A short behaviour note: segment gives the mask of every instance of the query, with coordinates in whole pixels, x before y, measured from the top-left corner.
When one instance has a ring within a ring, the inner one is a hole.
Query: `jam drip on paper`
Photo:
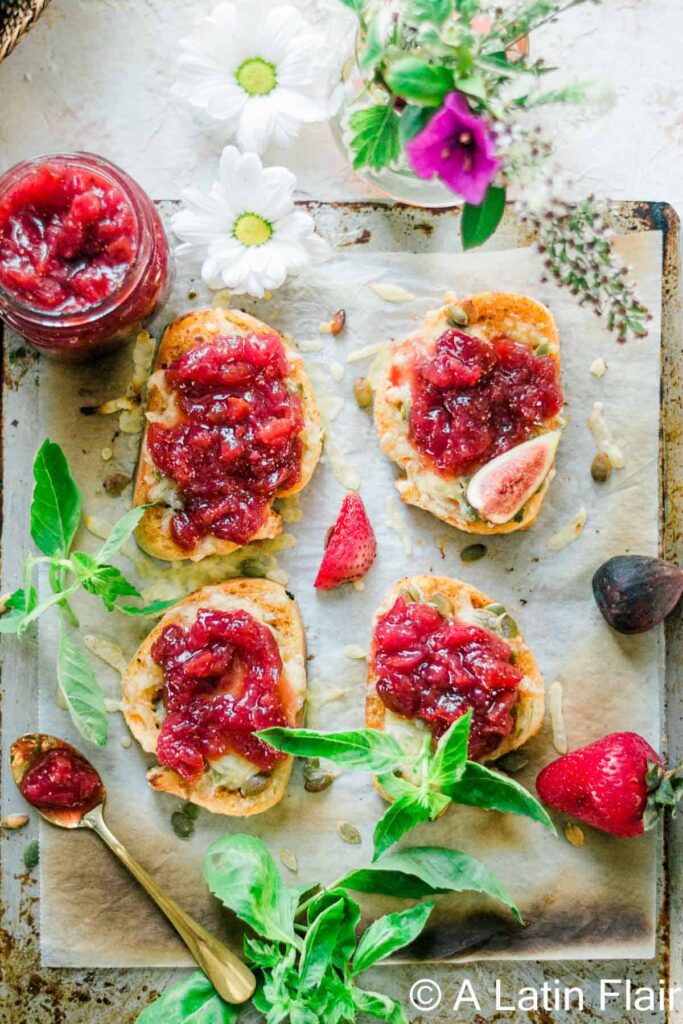
[[[467,475],[509,449],[533,436],[539,426],[560,412],[564,402],[556,363],[549,355],[536,356],[528,346],[501,336],[492,340],[483,340],[451,328],[439,337],[431,354],[415,363],[412,369],[412,400],[409,418],[410,439],[418,451],[432,459],[439,471],[455,476]]]
[[[300,478],[303,443],[301,435],[304,426],[303,405],[299,392],[293,391],[287,380],[288,364],[284,347],[277,336],[249,334],[245,336],[218,337],[213,343],[198,345],[176,361],[166,371],[167,382],[176,391],[183,420],[171,428],[152,423],[147,437],[151,458],[158,469],[177,484],[183,507],[173,515],[171,527],[174,540],[187,551],[207,534],[239,544],[249,541],[262,525],[271,499],[295,485]]]
[[[206,763],[230,753],[241,755],[265,772],[285,757],[252,735],[255,730],[287,724],[280,685],[283,667],[276,641],[271,631],[245,610],[219,611],[200,609],[194,623],[188,627],[175,624],[166,626],[152,648],[152,658],[164,671],[163,700],[166,712],[158,738],[156,755],[160,764],[170,767],[188,782],[196,781],[205,771]]]
[[[502,738],[512,732],[522,673],[512,661],[513,653],[509,645],[498,636],[478,626],[465,624],[443,615],[431,605],[399,597],[389,611],[378,621],[374,636],[374,667],[378,677],[376,689],[385,706],[394,713],[410,719],[419,718],[426,722],[435,738],[439,738],[451,724],[471,708],[473,715],[468,754],[473,760],[484,756],[498,746]]]

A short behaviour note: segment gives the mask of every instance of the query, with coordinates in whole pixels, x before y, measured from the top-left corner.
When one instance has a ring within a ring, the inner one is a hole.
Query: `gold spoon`
[[[106,792],[99,775],[89,762],[71,745],[53,736],[39,733],[29,733],[19,738],[11,747],[10,756],[11,771],[15,782],[24,796],[47,821],[62,828],[88,828],[97,834],[144,888],[173,926],[186,945],[199,966],[209,979],[220,996],[230,1004],[246,1003],[255,990],[256,980],[252,972],[241,960],[210,934],[163,892],[154,879],[129,853],[104,823],[103,810]],[[87,797],[68,806],[39,806],[23,788],[24,778],[31,769],[39,766],[39,762],[50,750],[60,750],[83,771],[93,773],[88,776],[89,790]]]

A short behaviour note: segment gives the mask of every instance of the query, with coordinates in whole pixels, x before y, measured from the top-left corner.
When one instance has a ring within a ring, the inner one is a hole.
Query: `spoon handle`
[[[214,937],[164,893],[155,880],[132,856],[105,824],[100,805],[84,816],[83,822],[97,834],[137,880],[165,915],[187,946],[198,965],[209,979],[220,996],[228,1003],[239,1004],[246,1002],[255,990],[256,980],[252,972],[241,960]]]

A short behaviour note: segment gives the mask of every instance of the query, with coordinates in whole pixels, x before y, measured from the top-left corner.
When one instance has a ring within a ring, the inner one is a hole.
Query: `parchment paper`
[[[328,454],[301,498],[302,521],[284,525],[297,544],[278,553],[278,563],[301,606],[309,645],[310,724],[328,729],[363,725],[365,662],[347,657],[346,644],[368,647],[372,613],[391,584],[402,575],[429,571],[463,578],[507,606],[534,651],[547,683],[562,681],[569,746],[575,748],[612,730],[635,729],[657,745],[664,641],[659,631],[632,638],[619,637],[605,626],[590,595],[591,574],[604,559],[621,552],[657,553],[659,338],[661,236],[641,233],[618,239],[619,252],[635,269],[639,291],[655,316],[649,338],[620,347],[593,315],[551,284],[540,285],[541,260],[530,250],[460,255],[368,252],[360,246],[339,250],[332,260],[282,289],[271,301],[243,305],[300,342],[322,342],[323,349],[305,354],[324,410],[345,404],[329,429],[359,487],[378,538],[379,556],[361,592],[349,587],[321,595],[312,588],[326,530],[336,516],[344,491]],[[393,486],[395,468],[381,455],[370,417],[353,402],[352,380],[367,371],[370,360],[346,363],[346,355],[367,345],[408,334],[426,310],[440,304],[447,288],[463,294],[492,288],[526,292],[549,304],[559,323],[569,424],[559,450],[558,470],[538,522],[528,533],[487,540],[487,557],[465,566],[458,553],[473,540],[418,510],[401,506]],[[520,930],[496,904],[468,897],[442,897],[416,952],[424,957],[557,958],[648,957],[654,952],[657,845],[654,835],[622,842],[585,828],[585,846],[571,846],[561,830],[558,840],[524,818],[453,807],[442,820],[411,833],[407,844],[450,845],[479,857],[506,882],[529,925]],[[179,801],[150,791],[145,780],[146,757],[135,744],[125,749],[127,730],[121,714],[111,714],[109,747],[86,749],[106,780],[108,824],[188,911],[225,936],[233,935],[231,917],[209,896],[202,880],[202,857],[210,840],[241,831],[262,837],[276,857],[283,846],[297,855],[299,875],[281,869],[290,883],[327,882],[371,859],[373,826],[385,807],[364,773],[346,772],[323,794],[305,793],[298,766],[282,804],[264,815],[236,820],[201,812],[194,837],[184,842],[174,835],[169,820]],[[188,965],[187,953],[160,915],[99,841],[88,833],[69,834],[44,826],[41,835],[41,932],[43,960],[53,966]],[[130,350],[86,368],[43,363],[37,441],[47,434],[64,445],[91,514],[110,523],[129,506],[130,488],[117,500],[105,495],[101,483],[113,471],[132,473],[138,437],[119,432],[118,416],[82,416],[79,408],[123,393],[132,373]],[[595,400],[604,401],[606,417],[626,455],[626,466],[600,487],[588,473],[596,448],[586,422]],[[41,727],[86,747],[55,702],[53,623],[41,625]],[[115,641],[129,657],[146,631],[144,625],[103,611],[90,599],[78,603],[84,631]],[[222,573],[221,564],[163,578],[129,548],[149,593],[184,593]],[[180,273],[173,298],[152,330],[156,337],[171,316],[212,301],[200,283],[190,300],[188,278]],[[517,778],[531,788],[538,769],[556,756],[547,715],[545,729],[528,747],[530,764]],[[589,517],[581,538],[557,554],[548,550],[548,540],[582,505]],[[416,297],[408,303],[388,303],[366,286],[377,281],[401,285]],[[335,340],[317,327],[341,306],[347,310],[347,330]],[[96,670],[111,699],[119,697],[119,675],[93,655]],[[362,846],[343,844],[336,827],[342,820],[355,824],[363,835]],[[596,380],[588,370],[598,356],[608,363],[607,375]],[[366,904],[370,915],[396,904],[379,898]],[[334,381],[328,371],[333,360],[344,366],[344,380]],[[79,541],[89,551],[99,543],[85,531]],[[123,557],[123,570],[136,579],[135,565]],[[104,462],[101,451],[110,447],[114,457]],[[403,523],[402,538],[389,521]]]

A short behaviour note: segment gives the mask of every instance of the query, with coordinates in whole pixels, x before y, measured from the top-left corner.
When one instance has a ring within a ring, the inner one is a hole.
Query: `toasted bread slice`
[[[284,339],[271,328],[252,316],[237,310],[207,309],[186,314],[172,321],[164,332],[155,360],[154,371],[149,379],[146,415],[148,422],[156,422],[171,428],[181,420],[173,391],[167,387],[164,369],[194,347],[228,335],[266,332],[277,335],[285,347],[291,370],[290,377],[293,386],[300,391],[304,408],[305,427],[303,434],[304,449],[300,477],[294,486],[277,494],[279,499],[298,492],[309,482],[321,454],[323,436],[320,416],[312,386],[304,370],[302,357],[286,345]],[[213,554],[228,555],[242,545],[210,535],[203,537],[191,551],[182,548],[174,540],[170,528],[173,509],[164,504],[165,488],[173,482],[160,478],[149,453],[146,428],[143,436],[134,487],[133,504],[137,506],[153,501],[163,502],[146,510],[135,532],[138,544],[149,554],[168,561],[191,559],[196,561]],[[281,532],[281,518],[271,507],[258,531],[248,541],[272,539]]]
[[[428,575],[401,578],[393,587],[376,613],[373,625],[373,637],[368,663],[368,684],[366,696],[366,726],[380,730],[390,729],[404,746],[413,745],[418,752],[427,733],[423,723],[396,715],[388,709],[376,691],[377,677],[374,667],[374,625],[378,619],[389,611],[398,597],[409,588],[412,597],[418,596],[428,602],[438,595],[451,603],[454,618],[469,622],[476,621],[476,612],[494,603],[480,591],[461,581],[447,577]],[[516,655],[516,664],[524,674],[518,688],[519,695],[513,732],[502,739],[498,746],[481,760],[487,762],[496,760],[505,754],[520,747],[540,730],[544,713],[544,683],[536,662],[522,635],[504,638]],[[485,621],[477,621],[478,625],[489,628]],[[376,788],[385,795],[380,786]]]
[[[465,500],[468,477],[450,478],[436,471],[410,442],[408,421],[404,417],[403,392],[409,385],[397,386],[391,373],[402,373],[416,357],[429,354],[438,338],[455,323],[450,318],[454,307],[463,314],[461,330],[481,338],[491,338],[503,334],[534,349],[544,343],[548,348],[548,355],[560,366],[560,341],[554,318],[548,309],[539,302],[524,296],[499,292],[486,292],[462,300],[453,297],[449,304],[428,314],[418,329],[403,341],[394,344],[383,368],[375,394],[374,418],[382,449],[399,467],[404,475],[395,482],[402,501],[430,512],[436,517],[465,532],[486,535],[526,530],[536,521],[547,489],[555,473],[553,465],[541,486],[525,505],[519,517],[502,524],[493,524],[473,515]],[[545,421],[538,433],[550,432],[562,425],[561,417],[557,416]]]
[[[281,585],[264,579],[235,579],[199,590],[181,601],[167,612],[140,646],[125,672],[122,682],[122,710],[132,734],[147,753],[155,753],[161,724],[160,707],[164,681],[163,669],[152,659],[151,648],[165,627],[171,624],[191,625],[201,608],[221,610],[244,609],[272,630],[277,642],[283,664],[280,690],[289,726],[300,725],[303,719],[306,688],[306,660],[305,637],[297,605]],[[239,785],[245,786],[251,777],[262,774],[258,767],[235,755],[228,755],[230,762],[229,774],[224,773],[225,759],[221,759],[220,772],[214,763],[196,783],[189,784],[169,767],[153,766],[146,777],[154,790],[168,792],[216,813],[242,817],[266,811],[281,800],[287,785],[293,761],[291,756],[276,764],[264,789],[256,794],[242,793]]]

